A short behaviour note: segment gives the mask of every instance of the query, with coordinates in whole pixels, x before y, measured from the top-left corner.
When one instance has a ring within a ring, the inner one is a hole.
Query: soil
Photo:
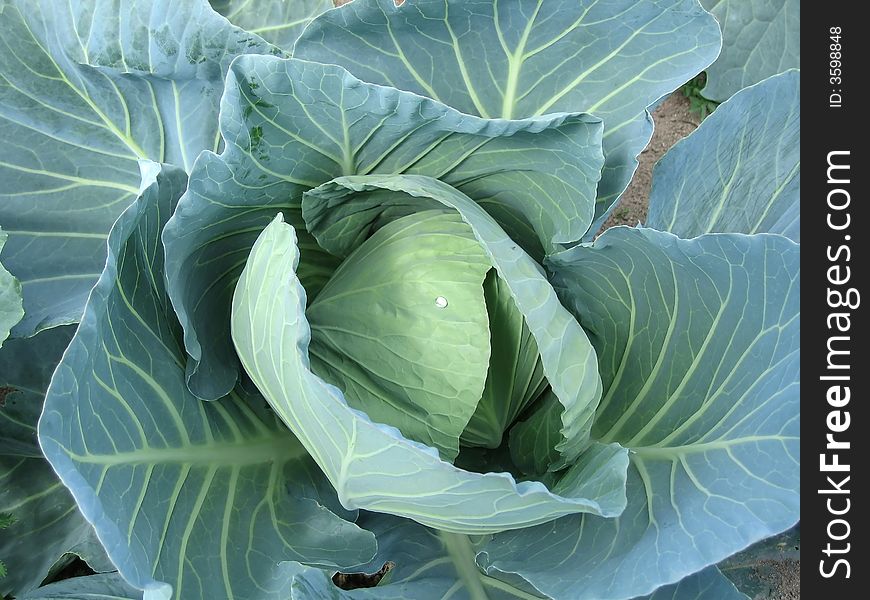
[[[700,123],[699,115],[689,111],[690,101],[678,91],[670,96],[652,113],[655,125],[655,130],[651,142],[639,157],[639,165],[633,179],[615,210],[605,224],[604,229],[616,225],[625,225],[634,226],[645,221],[647,213],[649,193],[654,165],[674,143],[691,133]]]
[[[770,590],[767,594],[763,591],[756,594],[753,600],[761,600],[765,598],[773,600],[800,600],[800,560],[775,561],[771,560],[762,562],[756,570],[759,581],[769,586]]]
[[[761,559],[754,557],[745,562],[745,553],[741,553],[730,558],[719,565],[720,569],[735,585],[742,592],[752,600],[800,600],[800,561],[799,552],[791,552],[792,556],[773,556]]]

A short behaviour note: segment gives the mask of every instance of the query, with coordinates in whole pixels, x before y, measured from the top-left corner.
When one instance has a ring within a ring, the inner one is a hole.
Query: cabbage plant
[[[30,43],[34,52],[4,57],[2,125],[35,151],[1,157],[7,185],[0,223],[9,236],[2,310],[14,332],[0,351],[3,390],[0,510],[19,519],[0,535],[0,555],[10,570],[0,589],[28,598],[98,597],[286,599],[431,598],[671,599],[743,597],[714,565],[752,543],[789,528],[799,517],[799,251],[798,72],[785,72],[737,94],[657,165],[648,224],[596,232],[627,184],[653,128],[646,107],[709,65],[721,46],[717,22],[694,0],[521,1],[361,0],[321,13],[319,3],[223,2],[136,0],[110,6],[82,0],[60,15],[11,0],[3,4],[2,25]],[[38,587],[74,553],[99,574]],[[44,550],[19,557],[24,542]],[[25,261],[39,247],[47,260]]]

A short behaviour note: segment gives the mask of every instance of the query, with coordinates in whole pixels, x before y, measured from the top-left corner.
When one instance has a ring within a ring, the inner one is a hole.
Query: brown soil
[[[691,133],[700,123],[699,115],[689,111],[690,103],[681,93],[675,92],[660,105],[653,113],[655,129],[651,142],[639,157],[639,165],[633,179],[618,205],[604,225],[604,229],[617,225],[625,225],[634,226],[645,221],[654,165],[674,143]]]
[[[800,560],[769,561],[763,561],[755,571],[760,582],[770,587],[769,591],[762,591],[756,594],[753,600],[767,599],[772,600],[800,600]]]

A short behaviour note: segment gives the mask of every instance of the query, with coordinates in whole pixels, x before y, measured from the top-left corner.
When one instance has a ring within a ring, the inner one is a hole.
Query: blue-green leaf
[[[274,50],[258,37],[238,29],[212,11],[206,0],[121,0],[109,3],[94,0],[83,0],[58,6],[56,0],[6,0],[0,8],[0,134],[5,142],[0,147],[0,225],[10,234],[3,263],[22,283],[26,316],[13,332],[24,337],[47,327],[79,321],[88,292],[98,278],[106,257],[106,236],[113,222],[140,192],[139,160],[148,159],[189,168],[200,150],[217,148],[217,116],[224,75],[231,60],[239,54]]]
[[[86,576],[67,579],[42,587],[22,596],[18,596],[17,600],[142,600],[143,593],[125,582],[116,572],[107,574]]]
[[[288,567],[293,579],[291,600],[310,600],[314,598],[333,600],[538,600],[545,598],[521,580],[505,581],[486,575],[475,562],[477,550],[485,539],[434,531],[409,521],[381,515],[366,515],[361,523],[377,535],[379,542],[378,557],[360,570],[364,573],[378,572],[385,563],[391,567],[377,586],[346,591],[337,587],[325,571],[296,564]],[[674,584],[661,587],[652,594],[634,600],[749,600],[715,567],[709,567]],[[566,595],[565,600],[576,596]]]
[[[578,246],[551,259],[555,287],[587,330],[598,353],[605,393],[597,414],[593,437],[601,441],[615,441],[629,448],[628,506],[618,519],[604,519],[590,515],[568,517],[543,526],[496,535],[479,559],[489,572],[517,573],[546,594],[578,600],[626,599],[645,594],[717,562],[752,543],[791,526],[799,518],[799,245],[779,235],[708,234],[688,241],[654,230],[619,227],[607,231],[590,247]]]
[[[612,515],[620,513],[623,480],[616,478],[617,494],[603,493],[600,488],[588,489],[585,481],[566,491],[564,496],[555,495],[539,482],[517,482],[510,474],[491,472],[484,474],[463,471],[440,459],[435,449],[404,438],[396,428],[374,422],[366,415],[349,407],[341,391],[320,379],[309,369],[308,348],[311,333],[305,315],[305,291],[294,273],[300,257],[294,229],[279,217],[260,234],[237,285],[232,312],[232,336],[244,368],[269,402],[313,456],[338,493],[341,503],[348,508],[360,508],[402,516],[447,531],[461,533],[486,533],[544,522],[562,514],[584,511]],[[510,253],[509,265],[533,278],[541,276],[534,268],[528,273],[518,252]],[[544,313],[559,318],[558,309],[546,303]],[[474,229],[478,239],[487,237],[484,224]],[[502,234],[502,249],[509,250],[510,242]],[[471,200],[464,200],[486,216]],[[554,331],[565,333],[565,329],[557,326]],[[470,208],[462,217],[469,220]]]
[[[321,570],[294,565],[287,567],[293,580],[291,600],[310,600],[314,598],[328,600],[538,600],[541,596],[532,592],[521,580],[516,585],[485,575],[475,563],[476,547],[483,538],[441,532],[426,528],[409,520],[368,513],[361,517],[361,523],[377,535],[379,542],[379,552],[373,561],[360,570],[364,573],[378,572],[384,564],[389,564],[389,569],[376,587],[346,591],[339,588],[331,581],[328,573]]]
[[[3,391],[0,404],[0,455],[7,457],[38,458],[42,456],[36,435],[36,424],[42,409],[45,391],[48,386],[51,376],[72,336],[73,327],[58,327],[31,338],[9,340],[0,351],[0,387]]]
[[[21,295],[21,286],[18,280],[9,273],[0,262],[0,348],[7,337],[12,327],[18,323],[24,314]],[[8,234],[0,230],[0,253],[2,253]]]
[[[322,246],[334,254],[344,256],[365,233],[401,212],[430,207],[447,208],[457,212],[468,225],[505,285],[506,290],[524,318],[540,354],[542,370],[561,406],[561,439],[554,440],[555,459],[548,467],[552,472],[571,465],[588,444],[592,420],[601,392],[595,354],[586,335],[575,319],[563,308],[537,263],[518,247],[483,209],[462,193],[442,182],[428,177],[410,175],[382,176],[372,175],[339,178],[305,194],[302,210],[308,228]]]
[[[800,67],[800,0],[701,0],[701,4],[716,17],[720,24],[723,36],[722,52],[717,59],[707,70],[707,84],[701,93],[707,98],[721,102],[745,87],[756,84],[766,78],[789,69]]]
[[[688,238],[712,232],[757,233],[764,232],[779,233],[799,242],[800,232],[800,71],[789,71],[740,91],[716,110],[691,134],[676,144],[657,164],[654,170],[647,226]]]
[[[604,145],[607,161],[598,193],[593,234],[626,186],[637,164],[636,158],[652,135],[652,124],[645,113],[646,108],[708,66],[719,52],[720,34],[714,19],[694,0],[485,0],[416,0],[397,7],[394,0],[356,0],[343,8],[325,13],[312,22],[297,42],[294,54],[299,58],[342,65],[362,80],[420,93],[466,113],[489,118],[519,118],[557,112],[589,112],[605,121]]]
[[[13,523],[0,532],[0,558],[8,567],[8,574],[0,580],[0,594],[21,594],[38,586],[49,573],[68,562],[67,554],[77,553],[98,571],[107,569],[102,547],[93,544],[93,530],[78,511],[72,497],[43,457],[37,439],[37,422],[43,406],[44,394],[52,374],[73,334],[72,327],[59,327],[41,333],[31,338],[8,340],[0,351],[0,513],[12,514]]]
[[[677,583],[661,587],[650,595],[638,600],[750,600],[746,595],[737,590],[733,583],[715,567],[710,567],[686,577]]]
[[[288,51],[291,49],[304,28],[313,18],[334,6],[333,0],[210,0],[213,8],[235,25],[249,32],[259,35],[264,39]]]
[[[128,582],[152,595],[169,598],[286,598],[288,584],[279,578],[277,564],[284,559],[328,566],[347,567],[368,561],[375,550],[374,538],[326,508],[337,504],[334,494],[303,448],[266,407],[262,398],[239,390],[214,403],[203,403],[186,390],[180,332],[164,288],[161,230],[185,186],[186,176],[178,169],[153,165],[146,172],[151,182],[140,199],[123,214],[109,235],[109,263],[92,293],[79,329],[52,379],[39,427],[40,446],[94,528],[110,557]]]
[[[299,276],[312,298],[337,266],[304,230],[299,210],[303,192],[341,175],[379,173],[415,173],[443,179],[482,205],[523,245],[542,254],[542,248],[579,238],[591,223],[596,184],[603,159],[600,145],[601,123],[586,115],[561,115],[516,121],[491,121],[464,115],[420,96],[358,81],[340,67],[251,55],[235,61],[231,67],[221,115],[221,131],[227,147],[220,156],[205,152],[197,161],[187,191],[165,234],[170,295],[185,331],[190,389],[206,400],[219,397],[231,389],[238,375],[238,364],[229,338],[228,323],[232,290],[255,238],[280,209],[295,227],[303,256]]]

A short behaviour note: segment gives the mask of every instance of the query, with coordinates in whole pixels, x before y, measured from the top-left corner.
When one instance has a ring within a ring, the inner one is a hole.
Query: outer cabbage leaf
[[[799,516],[799,246],[780,235],[709,234],[688,241],[654,230],[619,227],[607,231],[590,247],[579,246],[550,259],[554,282],[564,301],[581,320],[597,350],[605,390],[592,435],[601,442],[616,441],[629,448],[628,506],[618,519],[603,519],[589,515],[567,517],[546,525],[497,535],[478,558],[488,572],[518,573],[539,590],[553,596],[601,600],[630,598],[676,581],[793,524]]]
[[[323,247],[339,256],[345,256],[364,235],[402,211],[414,212],[427,207],[448,208],[456,211],[468,225],[501,278],[518,310],[524,317],[530,333],[536,342],[543,372],[561,406],[561,428],[553,447],[557,453],[547,470],[556,471],[571,465],[587,446],[593,417],[600,398],[601,388],[595,353],[584,331],[560,302],[537,263],[518,247],[483,209],[466,196],[443,182],[428,177],[409,175],[385,176],[342,177],[305,193],[302,210],[309,230]]]
[[[291,50],[296,40],[311,19],[334,6],[333,0],[210,0],[213,8],[231,22],[245,30],[258,35],[270,42],[288,51]]]
[[[476,551],[487,539],[435,531],[411,522],[382,515],[366,514],[362,521],[364,526],[376,533],[379,543],[379,552],[374,561],[360,569],[366,573],[377,572],[388,561],[392,567],[376,587],[346,591],[337,587],[325,571],[296,564],[288,565],[289,577],[293,577],[291,600],[309,600],[313,598],[328,600],[537,600],[545,598],[521,579],[505,580],[486,575],[475,562]],[[652,594],[634,600],[749,600],[715,567],[710,567],[673,584],[661,587]],[[557,599],[568,600],[576,596],[570,594]]]
[[[484,474],[463,471],[440,459],[435,449],[404,438],[396,428],[376,422],[348,406],[341,391],[320,379],[309,369],[308,348],[311,333],[305,315],[305,291],[295,273],[299,258],[294,229],[279,216],[260,234],[237,285],[232,312],[232,335],[244,368],[272,406],[299,438],[331,482],[344,506],[400,515],[449,532],[486,533],[543,522],[562,514],[585,511],[614,516],[621,511],[624,480],[616,476],[614,489],[602,490],[588,472],[580,474],[579,484],[557,496],[539,482],[516,482],[511,474],[491,472]],[[621,471],[627,465],[624,451],[603,468]],[[567,473],[585,471],[589,465],[582,458]]]
[[[654,600],[750,600],[746,595],[737,590],[733,583],[715,567],[708,567],[700,572],[690,575],[677,583],[661,587],[645,599]]]
[[[649,141],[653,129],[645,109],[712,63],[720,49],[720,34],[714,19],[693,0],[537,0],[417,0],[396,6],[394,0],[355,0],[343,8],[325,13],[313,21],[296,43],[295,57],[343,66],[360,79],[422,94],[466,113],[489,118],[520,118],[560,111],[592,113],[605,120],[604,147],[607,158],[590,233],[595,233],[627,185],[637,165],[636,157]]]
[[[344,174],[413,173],[441,178],[479,202],[528,247],[567,241],[581,236],[592,220],[595,189],[603,159],[600,145],[601,123],[591,116],[566,114],[520,121],[491,121],[468,116],[413,94],[360,82],[340,67],[251,55],[232,63],[221,112],[221,132],[227,146],[220,156],[205,152],[198,159],[187,191],[165,232],[170,296],[185,331],[190,389],[206,400],[219,397],[231,389],[238,375],[238,362],[232,349],[228,327],[232,290],[255,238],[280,209],[296,229],[304,257],[298,275],[312,298],[337,266],[304,231],[299,208],[303,192]]]
[[[722,51],[717,59],[707,70],[707,84],[701,93],[707,98],[721,102],[745,87],[755,84],[768,77],[792,68],[800,68],[800,0],[701,0],[701,4],[716,17],[722,29],[723,39]]]
[[[164,289],[160,231],[184,188],[186,176],[176,168],[151,166],[145,177],[151,182],[140,199],[123,214],[109,235],[109,263],[92,293],[79,328],[52,380],[38,429],[43,452],[71,492],[126,581],[155,598],[285,598],[287,591],[276,566],[281,560],[295,560],[327,566],[347,567],[368,561],[375,551],[375,538],[327,509],[337,504],[334,494],[298,441],[277,420],[260,397],[239,391],[215,403],[203,403],[186,391],[180,333]]]
[[[647,226],[688,238],[712,232],[756,233],[763,232],[779,233],[799,242],[800,228],[800,71],[789,71],[740,91],[709,116],[698,129],[675,145],[656,165],[654,170]]]
[[[137,161],[144,158],[188,168],[202,149],[216,149],[218,103],[227,66],[237,54],[268,51],[275,49],[259,38],[232,26],[212,11],[206,0],[121,0],[109,3],[98,0],[76,0],[59,6],[55,0],[4,0],[0,6],[0,128],[4,142],[0,148],[0,223],[10,236],[3,263],[22,281],[26,316],[13,332],[24,337],[44,328],[79,321],[87,296],[105,262],[107,233],[115,219],[138,196],[140,177]]]
[[[452,463],[459,451],[459,439],[476,409],[484,389],[490,353],[488,316],[482,285],[491,263],[469,228],[455,212],[429,211],[404,216],[379,230],[345,259],[305,312],[313,334],[309,350],[314,373],[342,389],[349,404],[375,421],[393,424],[404,436],[436,448],[444,459]]]
[[[376,534],[379,541],[379,552],[373,561],[361,569],[367,573],[377,572],[387,562],[393,564],[377,587],[347,591],[339,588],[332,582],[327,572],[292,564],[292,600],[307,600],[314,598],[329,600],[474,600],[539,600],[541,596],[507,582],[485,575],[475,563],[475,548],[482,538],[436,531],[405,519],[368,513],[361,517],[361,523]]]
[[[128,584],[116,573],[109,574],[95,575],[67,579],[42,587],[22,596],[17,596],[18,600],[142,600],[143,592],[134,588]]]
[[[19,322],[24,314],[21,295],[21,286],[18,280],[14,277],[0,264],[0,348],[7,337],[12,327]],[[0,229],[0,253],[6,242],[7,234]]]
[[[8,568],[7,576],[0,578],[0,594],[20,594],[37,587],[48,574],[69,562],[63,555],[78,554],[97,571],[113,570],[101,547],[92,543],[93,530],[78,511],[72,497],[43,457],[36,436],[37,422],[43,406],[44,394],[52,374],[73,334],[72,327],[59,327],[25,339],[10,339],[0,350],[0,513],[10,513],[15,521],[0,533],[0,558]]]

